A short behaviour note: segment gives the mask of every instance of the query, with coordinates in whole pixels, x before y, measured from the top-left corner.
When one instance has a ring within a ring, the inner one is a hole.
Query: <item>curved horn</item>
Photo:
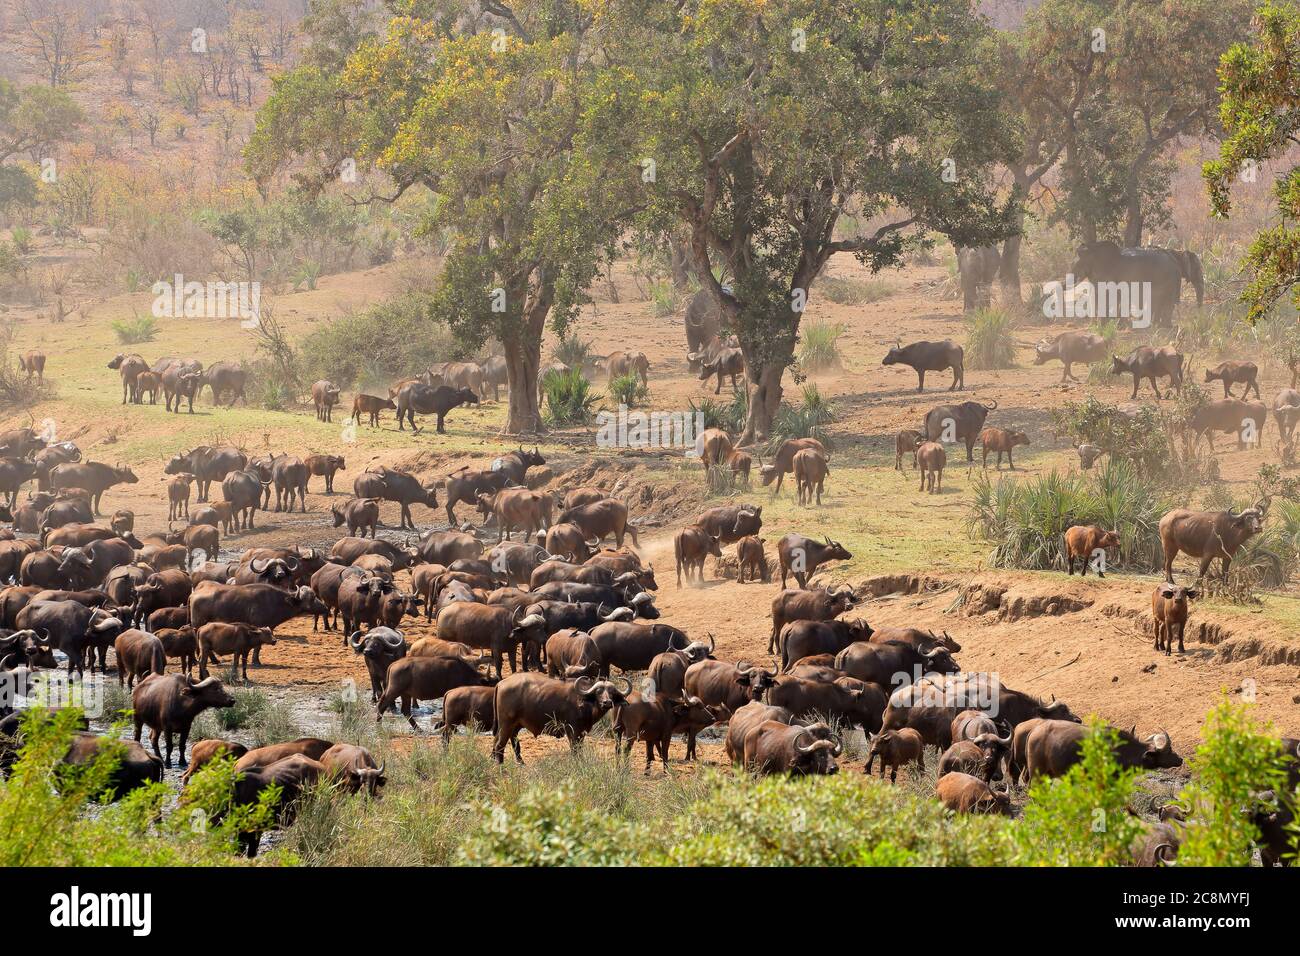
[[[982,403],[986,409],[990,411],[998,409],[998,403],[995,399],[991,404],[987,403]]]
[[[364,633],[360,630],[355,630],[349,637],[349,643],[354,651],[359,649],[363,642],[362,639]]]
[[[709,642],[709,653],[712,654],[716,649],[716,640],[714,636],[711,632],[706,632],[706,636]]]
[[[249,562],[251,569],[256,573],[260,574],[264,572],[269,564],[269,559],[256,559],[256,558]]]
[[[616,680],[622,681],[626,688],[622,692],[624,696],[630,695],[632,691],[632,684],[630,680],[623,676],[619,676]]]
[[[399,631],[394,631],[390,634],[386,634],[381,637],[385,644],[391,647],[396,647],[401,646],[406,642],[403,636]]]
[[[807,747],[800,746],[800,740],[806,735],[811,736],[806,728],[794,737],[793,746],[800,753],[809,753],[815,746],[816,742],[815,738]]]

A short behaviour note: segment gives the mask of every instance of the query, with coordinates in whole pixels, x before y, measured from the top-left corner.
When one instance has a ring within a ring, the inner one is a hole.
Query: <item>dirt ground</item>
[[[1257,700],[1260,714],[1286,733],[1300,733],[1296,596],[1283,591],[1256,608],[1209,604],[1196,610],[1186,655],[1156,655],[1145,629],[1153,578],[1112,574],[1104,581],[1044,573],[1010,573],[985,569],[982,548],[964,529],[974,475],[954,448],[941,495],[920,494],[914,472],[893,470],[893,437],[899,428],[917,426],[928,408],[952,398],[999,403],[988,424],[1027,430],[1032,442],[1017,455],[1020,478],[1075,467],[1073,451],[1047,431],[1051,407],[1092,394],[1113,402],[1129,401],[1130,384],[1061,384],[1060,365],[1034,366],[1032,344],[1065,326],[1022,326],[1016,368],[1000,371],[966,370],[966,389],[950,396],[947,374],[931,375],[924,394],[916,394],[913,371],[879,364],[896,340],[966,338],[958,303],[936,294],[948,274],[942,265],[884,275],[889,294],[867,305],[837,305],[814,295],[804,320],[844,323],[842,368],[814,379],[837,409],[832,467],[823,508],[799,508],[788,484],[778,498],[757,486],[734,498],[763,504],[768,548],[789,531],[843,539],[855,558],[822,574],[822,580],[848,582],[869,598],[856,612],[874,625],[907,624],[949,631],[963,646],[959,661],[970,670],[994,670],[1012,687],[1067,700],[1078,713],[1094,712],[1144,733],[1164,728],[1184,753],[1194,746],[1204,714],[1223,691]],[[118,348],[103,329],[109,317],[139,306],[141,300],[123,296],[52,332],[32,319],[19,323],[15,349],[45,344],[55,397],[32,410],[31,420],[56,419],[59,438],[78,439],[90,458],[131,463],[140,480],[107,493],[104,509],[133,508],[139,532],[166,527],[163,469],[170,454],[208,438],[236,442],[252,452],[343,452],[349,465],[336,481],[340,501],[357,473],[372,461],[407,467],[423,477],[439,476],[462,464],[484,464],[513,444],[497,434],[504,408],[493,403],[452,413],[448,435],[398,433],[391,418],[346,440],[339,423],[317,423],[309,407],[283,412],[213,409],[204,398],[198,416],[170,416],[157,407],[120,406],[120,384],[104,364]],[[724,500],[707,497],[698,465],[675,451],[647,455],[596,449],[591,431],[575,430],[541,440],[555,488],[596,482],[628,500],[643,533],[641,549],[658,571],[663,619],[692,633],[716,635],[719,658],[764,661],[775,584],[740,584],[718,576],[710,560],[704,587],[674,587],[670,537],[695,512]],[[577,326],[599,354],[635,347],[652,362],[649,408],[680,412],[712,391],[685,370],[682,312],[658,318],[625,270],[617,271],[618,303],[604,295]],[[337,633],[312,633],[309,619],[282,625],[253,682],[321,702],[351,678],[365,693],[365,670]],[[223,553],[264,545],[328,546],[337,536],[319,480],[314,478],[306,515],[259,513],[257,529],[222,541]],[[140,350],[149,360],[163,354],[192,354],[206,362],[252,355],[253,342],[230,324],[186,322]],[[321,279],[319,291],[292,298],[303,328],[392,286],[392,274],[379,269]],[[1240,452],[1218,443],[1221,472],[1234,491],[1245,495],[1260,465],[1277,459],[1267,434],[1263,449]],[[1260,361],[1265,402],[1290,381],[1271,356],[1239,356]],[[447,527],[444,511],[415,508],[420,529]],[[862,281],[868,277],[852,262],[833,266],[832,275]],[[385,508],[386,534],[399,540],[396,509]],[[430,632],[422,617],[404,628],[412,638]],[[1199,381],[1207,359],[1197,357],[1189,375]],[[717,745],[704,745],[705,760],[719,759]],[[560,743],[542,740],[531,747],[544,752]],[[13,415],[5,427],[26,424],[28,416]],[[887,594],[891,583],[919,591]],[[797,399],[797,386],[787,377],[787,394]],[[1137,343],[1126,332],[1120,351]],[[462,504],[457,521],[473,517]]]

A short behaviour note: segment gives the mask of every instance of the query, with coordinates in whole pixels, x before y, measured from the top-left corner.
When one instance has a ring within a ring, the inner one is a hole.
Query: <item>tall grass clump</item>
[[[830,277],[824,277],[817,282],[817,291],[831,302],[841,305],[861,306],[883,300],[893,294],[893,286],[884,280],[878,279],[866,280]]]
[[[596,403],[600,400],[579,368],[572,368],[566,372],[552,370],[543,377],[542,387],[546,418],[548,423],[558,427],[565,427],[588,424],[592,420]]]
[[[626,373],[611,380],[608,386],[608,391],[615,404],[620,404],[632,407],[645,399],[648,394],[648,390],[642,382],[639,376],[634,373]]]
[[[803,386],[801,398],[797,405],[782,403],[775,416],[769,439],[769,453],[774,453],[785,440],[795,438],[813,438],[819,440],[828,450],[833,446],[826,429],[835,419],[834,405],[823,397],[815,384],[808,383]]]
[[[744,388],[733,393],[732,398],[728,401],[721,401],[711,396],[706,396],[697,402],[693,399],[688,402],[692,417],[699,416],[703,429],[717,428],[734,435],[742,430],[748,415],[748,392]]]
[[[1004,369],[1014,367],[1015,347],[1014,331],[1016,324],[1015,318],[1009,313],[1000,309],[985,308],[976,311],[966,319],[967,333],[965,345],[965,364],[970,369]]]
[[[595,357],[590,341],[583,340],[576,334],[561,337],[551,352],[552,359],[565,365],[572,369],[583,370]]]
[[[1122,543],[1113,560],[1114,565],[1144,571],[1156,571],[1162,567],[1162,552],[1158,530],[1159,521],[1172,503],[1153,483],[1141,477],[1130,463],[1114,459],[1090,473],[1061,473],[1055,470],[1035,479],[1020,481],[976,475],[973,500],[968,516],[968,526],[976,538],[993,545],[989,561],[992,566],[1034,570],[1065,569],[1063,534],[1074,525],[1098,525],[1117,532]]]
[[[841,356],[837,342],[847,329],[843,323],[833,323],[813,321],[804,324],[801,330],[801,341],[798,359],[800,365],[806,372],[817,372],[841,367]]]
[[[142,315],[137,313],[130,319],[115,320],[109,324],[114,332],[115,336],[120,344],[138,344],[152,341],[158,333],[158,321],[151,315]]]

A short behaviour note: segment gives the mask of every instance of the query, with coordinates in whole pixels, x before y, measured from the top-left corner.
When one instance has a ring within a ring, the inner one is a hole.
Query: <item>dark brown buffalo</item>
[[[628,521],[628,507],[622,502],[608,497],[600,501],[566,509],[559,514],[556,522],[576,525],[588,540],[598,543],[608,536],[614,536],[616,548],[622,548],[625,535],[631,535],[633,547],[639,544],[636,527]]]
[[[523,763],[517,734],[526,729],[535,736],[567,737],[571,748],[576,750],[582,739],[609,710],[625,703],[631,690],[630,683],[625,680],[622,691],[611,681],[580,677],[573,681],[552,678],[539,673],[511,674],[497,685],[495,699],[493,758],[503,763],[506,744],[512,745],[517,762]]]
[[[1223,576],[1226,581],[1232,558],[1249,538],[1261,532],[1267,515],[1267,501],[1260,501],[1256,506],[1239,512],[1232,509],[1225,511],[1194,511],[1186,509],[1177,509],[1166,514],[1161,520],[1159,529],[1164,555],[1165,582],[1173,584],[1172,568],[1174,560],[1180,552],[1201,560],[1197,581],[1204,578],[1213,560],[1220,559],[1223,567]]]
[[[408,650],[408,646],[401,632],[390,627],[382,626],[373,628],[367,632],[355,631],[349,636],[349,644],[354,652],[362,656],[366,665],[371,684],[371,701],[377,701],[382,694],[387,672],[392,664],[406,656]]]
[[[950,674],[959,672],[960,668],[949,652],[941,647],[936,647],[927,653],[922,653],[910,645],[902,643],[875,643],[868,641],[859,641],[850,645],[838,654],[835,661],[836,668],[860,680],[876,683],[892,689],[918,680],[926,673]]]
[[[525,614],[523,607],[513,611],[509,608],[461,601],[446,606],[437,614],[437,630],[440,638],[489,651],[498,680],[502,675],[502,657],[508,655],[513,674],[517,668],[517,648],[520,643],[532,643],[541,648],[547,636],[543,631],[545,619],[542,614]],[[524,670],[528,670],[529,654],[526,650],[523,659]]]
[[[674,538],[674,551],[676,564],[677,588],[681,588],[684,570],[688,585],[693,577],[699,584],[703,584],[704,565],[708,556],[712,555],[720,559],[722,555],[718,537],[713,535],[701,525],[690,525],[677,532]]]
[[[883,360],[882,365],[889,366],[901,364],[912,367],[918,375],[917,393],[923,392],[926,371],[940,372],[951,368],[953,372],[953,382],[948,391],[964,388],[964,349],[950,340],[940,342],[920,341],[905,346],[897,345],[891,348]]]
[[[253,769],[240,773],[237,777],[231,804],[236,807],[253,806],[259,803],[262,792],[271,787],[276,787],[279,793],[275,817],[277,825],[287,826],[295,819],[299,800],[303,791],[325,776],[327,770],[317,761],[299,754],[292,754],[262,769]],[[260,829],[239,832],[239,841],[242,852],[249,858],[256,857],[262,834]],[[212,820],[213,824],[221,822],[222,815],[218,814]]]
[[[200,446],[173,456],[165,467],[165,473],[171,475],[190,473],[194,475],[198,486],[198,502],[208,501],[211,482],[221,482],[228,474],[247,468],[248,458],[239,449],[228,446]]]
[[[841,544],[826,537],[822,543],[804,535],[791,533],[782,537],[778,543],[777,549],[781,567],[781,588],[786,589],[788,576],[793,574],[800,588],[807,588],[808,582],[822,565],[833,560],[849,560],[853,556]]]
[[[340,580],[337,598],[337,616],[342,618],[344,632],[350,634],[355,628],[383,626],[397,628],[405,616],[417,616],[420,603],[419,599],[413,595],[400,591],[388,581],[369,574],[361,576],[346,576]]]
[[[553,556],[572,562],[582,562],[591,557],[592,551],[582,530],[576,525],[568,523],[559,523],[548,528],[545,539],[545,550]]]
[[[447,692],[443,700],[442,718],[431,727],[433,733],[440,733],[445,745],[457,727],[469,727],[471,731],[492,729],[495,717],[495,686],[467,686],[455,688]]]
[[[942,477],[946,464],[946,452],[944,446],[938,442],[922,442],[917,449],[917,458],[920,475],[920,482],[917,491],[926,491],[932,494],[942,492]]]
[[[510,477],[504,470],[496,469],[473,470],[466,466],[446,476],[444,489],[445,503],[449,523],[454,529],[456,522],[453,507],[460,502],[477,506],[479,496],[483,494],[494,494],[507,486],[510,482]]]
[[[812,449],[820,452],[829,460],[829,456],[824,445],[816,438],[791,438],[782,442],[770,464],[764,465],[759,469],[763,487],[767,486],[775,479],[776,485],[773,493],[779,493],[785,474],[794,472],[794,456],[801,450]]]
[[[114,646],[119,685],[125,684],[128,688],[132,688],[137,677],[143,678],[149,674],[161,674],[165,672],[166,655],[162,643],[155,636],[136,629],[129,629],[119,633],[114,642]]]
[[[613,621],[590,628],[590,633],[600,652],[600,678],[609,677],[611,667],[618,667],[622,672],[646,670],[656,655],[667,651],[685,649],[691,642],[684,632],[672,626],[661,624],[643,624],[620,621]]]
[[[305,512],[305,498],[310,472],[305,463],[297,457],[281,456],[275,460],[272,469],[272,479],[276,494],[276,511],[292,511],[295,494],[299,498],[300,512]]]
[[[645,774],[650,772],[656,747],[666,770],[668,763],[668,753],[673,733],[685,733],[689,737],[687,760],[694,759],[693,743],[698,732],[725,718],[725,714],[708,708],[698,697],[682,697],[659,692],[648,694],[634,693],[614,708],[612,728],[615,739],[615,752],[630,755],[633,746],[638,740],[646,744],[646,759]],[[625,737],[627,742],[625,751],[622,744]]]
[[[768,720],[788,724],[793,721],[793,717],[788,710],[758,701],[752,701],[731,713],[724,742],[724,748],[732,765],[739,765],[743,762],[744,752],[744,740],[750,729]]]
[[[1261,398],[1257,379],[1258,367],[1255,362],[1243,361],[1225,361],[1212,369],[1206,368],[1205,375],[1205,383],[1217,380],[1222,382],[1225,398],[1232,398],[1231,386],[1240,383],[1245,383],[1241,399],[1248,399],[1253,388],[1257,400]]]
[[[204,581],[196,586],[189,599],[190,621],[197,629],[211,622],[244,623],[257,627],[274,628],[297,615],[325,613],[325,607],[308,586],[287,590],[268,584],[230,585]]]
[[[788,709],[795,717],[814,718],[839,721],[842,725],[857,726],[870,733],[878,732],[881,727],[883,714],[888,702],[888,696],[881,685],[847,676],[840,677],[832,681],[823,681],[791,675],[778,676],[766,697],[768,703]]]
[[[1155,348],[1144,346],[1136,349],[1125,360],[1113,355],[1111,373],[1117,375],[1128,373],[1133,375],[1133,389],[1131,398],[1136,400],[1138,387],[1141,380],[1148,379],[1158,400],[1162,398],[1158,388],[1157,377],[1167,377],[1170,381],[1169,389],[1181,391],[1183,380],[1183,356],[1172,347]]]
[[[415,530],[415,524],[410,510],[412,505],[421,504],[433,509],[438,506],[436,488],[431,485],[423,486],[413,475],[380,465],[359,475],[354,480],[354,493],[357,498],[371,497],[398,503],[401,510],[400,528]]]
[[[0,458],[0,494],[4,495],[8,505],[11,509],[17,506],[17,497],[22,485],[36,477],[37,471],[36,464],[32,461],[27,459],[11,457]]]
[[[1068,721],[1043,720],[1030,731],[1025,743],[1028,781],[1037,776],[1060,777],[1081,759],[1080,746],[1090,730],[1080,724]],[[1136,738],[1135,729],[1128,731],[1118,730],[1114,754],[1120,766],[1127,769],[1156,769],[1182,766],[1183,760],[1173,749],[1168,733],[1160,732],[1143,739]]]
[[[203,378],[202,369],[177,364],[168,366],[161,374],[161,385],[164,395],[166,411],[180,413],[182,399],[187,400],[189,415],[194,413],[194,400],[203,386]]]
[[[996,401],[990,404],[968,401],[960,403],[935,406],[925,415],[920,432],[926,441],[942,443],[963,442],[966,446],[968,462],[973,462],[973,449],[989,413],[998,407]]]
[[[880,776],[883,781],[887,768],[890,772],[891,783],[896,783],[898,768],[914,762],[919,773],[923,774],[925,770],[924,759],[924,741],[920,733],[910,728],[902,728],[894,730],[885,730],[871,737],[867,760],[863,774],[870,774],[872,765],[877,756],[881,758]]]
[[[68,751],[61,761],[64,766],[78,767],[95,764],[108,749],[116,755],[115,765],[102,791],[94,796],[116,801],[136,789],[152,783],[162,783],[164,766],[159,758],[149,753],[137,742],[121,740],[115,737],[102,737],[86,732],[78,732],[73,735]],[[57,782],[60,776],[60,768],[55,768],[54,776]]]
[[[706,659],[689,666],[684,675],[684,693],[701,698],[707,706],[724,708],[733,713],[749,701],[763,699],[765,692],[775,684],[775,674],[742,661],[735,663]]]
[[[132,620],[138,625],[157,609],[184,606],[193,590],[193,581],[186,572],[175,569],[166,569],[148,575],[133,586],[134,600],[131,605]]]
[[[458,388],[446,385],[431,386],[418,382],[406,384],[399,392],[396,400],[399,431],[403,428],[404,420],[409,421],[414,432],[420,431],[415,424],[415,414],[435,414],[437,419],[436,431],[440,434],[445,434],[445,417],[452,410],[464,404],[479,405],[479,395],[469,388]]]
[[[138,744],[144,726],[149,726],[151,743],[155,756],[164,757],[159,749],[159,736],[166,735],[166,755],[163,759],[165,768],[171,766],[174,735],[179,734],[179,757],[181,764],[185,764],[185,747],[193,720],[206,709],[232,707],[236,700],[224,688],[220,680],[212,677],[196,682],[191,678],[179,675],[148,675],[136,686],[132,695],[132,715],[134,722],[134,739]]]
[[[842,748],[837,739],[818,739],[811,728],[770,720],[766,720],[750,728],[745,735],[743,745],[743,764],[749,771],[766,774],[786,773],[796,775],[826,775],[838,773],[838,767],[834,758],[840,755]]]
[[[1239,399],[1231,398],[1206,403],[1195,410],[1187,421],[1197,446],[1203,436],[1214,452],[1214,433],[1219,432],[1236,435],[1238,450],[1244,449],[1248,444],[1262,445],[1262,435],[1267,419],[1267,407],[1261,402],[1250,403]]]
[[[1050,341],[1044,340],[1037,345],[1035,351],[1035,365],[1041,365],[1052,360],[1060,360],[1063,365],[1063,373],[1061,381],[1077,381],[1070,369],[1075,362],[1087,365],[1104,360],[1108,351],[1108,346],[1105,338],[1099,334],[1087,332],[1066,332],[1058,335]]]
[[[426,656],[409,654],[388,667],[383,691],[376,705],[376,720],[380,720],[385,712],[400,698],[402,712],[414,730],[419,730],[412,716],[412,707],[418,705],[420,700],[438,700],[453,688],[467,686],[487,686],[496,683],[496,679],[484,674],[477,665],[462,657],[440,656]]]
[[[718,537],[721,544],[730,544],[750,535],[755,535],[762,529],[762,507],[748,504],[715,507],[702,512],[694,519],[693,523],[705,528],[710,534]]]
[[[310,476],[320,476],[324,478],[326,494],[334,494],[333,482],[336,473],[346,467],[345,458],[341,456],[322,454],[309,455],[304,461]]]
[[[98,462],[85,462],[65,463],[55,466],[50,473],[50,484],[53,489],[77,488],[84,489],[90,493],[92,510],[95,515],[100,514],[99,507],[104,492],[115,485],[124,483],[133,484],[138,482],[138,478],[129,467],[117,467]]]
[[[1289,443],[1297,424],[1300,424],[1300,392],[1292,388],[1287,388],[1279,391],[1273,402],[1273,413],[1283,441]]]
[[[124,627],[124,622],[103,608],[93,608],[75,600],[31,601],[16,614],[15,623],[17,630],[30,630],[42,635],[47,635],[52,646],[63,651],[67,658],[67,671],[70,679],[75,668],[79,676],[83,675],[87,658],[93,674],[97,651],[101,673],[106,673],[107,649]]]
[[[787,672],[797,663],[805,658],[823,654],[836,655],[856,642],[871,640],[874,631],[872,627],[864,620],[845,621],[817,618],[801,618],[788,621],[782,626],[778,639],[782,670]],[[799,596],[810,592],[790,592]]]
[[[64,441],[51,444],[35,452],[32,458],[35,465],[37,488],[41,490],[48,490],[50,486],[49,479],[49,472],[59,464],[80,462],[82,455],[81,451],[72,441]]]
[[[838,590],[817,589],[813,590],[793,589],[783,589],[773,599],[771,607],[772,625],[767,653],[774,655],[777,651],[777,639],[787,622],[799,620],[829,621],[855,606],[852,590],[846,587]]]

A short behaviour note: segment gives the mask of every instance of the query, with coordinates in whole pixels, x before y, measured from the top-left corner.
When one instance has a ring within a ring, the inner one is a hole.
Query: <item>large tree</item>
[[[976,245],[1003,238],[1010,230],[1010,212],[990,190],[989,166],[1012,152],[1008,124],[976,55],[988,29],[963,2],[902,0],[610,0],[596,5],[604,70],[601,110],[587,115],[588,141],[621,140],[629,172],[647,198],[640,228],[684,233],[694,273],[737,334],[748,365],[749,413],[742,442],[767,436],[782,397],[781,376],[793,362],[802,311],[815,280],[834,254],[850,253],[874,271],[900,263],[907,250],[935,231],[959,244]],[[723,294],[717,274],[730,276],[735,298]],[[851,208],[860,228],[842,229],[842,216]]]
[[[1222,86],[1220,114],[1226,136],[1218,159],[1205,164],[1204,173],[1215,215],[1226,216],[1231,212],[1231,189],[1240,180],[1255,182],[1259,163],[1291,154],[1300,142],[1300,103],[1296,92],[1300,87],[1300,9],[1291,4],[1265,3],[1255,15],[1256,37],[1250,42],[1236,44],[1223,55],[1219,69]],[[1300,218],[1300,167],[1292,165],[1282,168],[1273,187],[1279,214],[1277,223],[1258,232],[1248,251],[1245,262],[1253,277],[1242,296],[1250,305],[1248,319],[1254,323],[1281,297],[1290,291],[1293,302],[1300,306],[1300,233],[1295,224]]]
[[[1185,138],[1218,133],[1216,64],[1222,51],[1246,34],[1250,0],[1163,0],[1159,2],[1115,2],[1111,0],[1049,0],[1027,16],[1022,32],[1029,41],[1057,44],[1061,52],[1044,63],[1057,79],[1046,78],[1050,87],[1071,80],[1087,63],[1087,74],[1072,108],[1058,92],[1056,100],[1064,126],[1060,182],[1063,200],[1055,212],[1081,240],[1114,237],[1128,246],[1138,246],[1152,226],[1166,224],[1173,172],[1172,149]]]
[[[595,68],[584,42],[592,20],[582,3],[552,0],[483,4],[489,12],[480,16],[477,2],[401,2],[381,38],[358,37],[356,46],[337,71],[310,63],[279,81],[250,147],[250,162],[263,180],[292,154],[313,160],[298,175],[301,183],[323,185],[341,162],[387,173],[393,188],[370,198],[389,202],[416,188],[436,195],[425,229],[453,237],[437,291],[430,301],[430,320],[448,322],[463,342],[475,346],[491,336],[502,342],[511,390],[506,432],[533,433],[543,430],[537,394],[541,339],[548,325],[560,332],[586,300],[585,291],[612,250],[623,208],[618,190],[604,189],[598,150],[579,152],[580,118],[588,112]]]

